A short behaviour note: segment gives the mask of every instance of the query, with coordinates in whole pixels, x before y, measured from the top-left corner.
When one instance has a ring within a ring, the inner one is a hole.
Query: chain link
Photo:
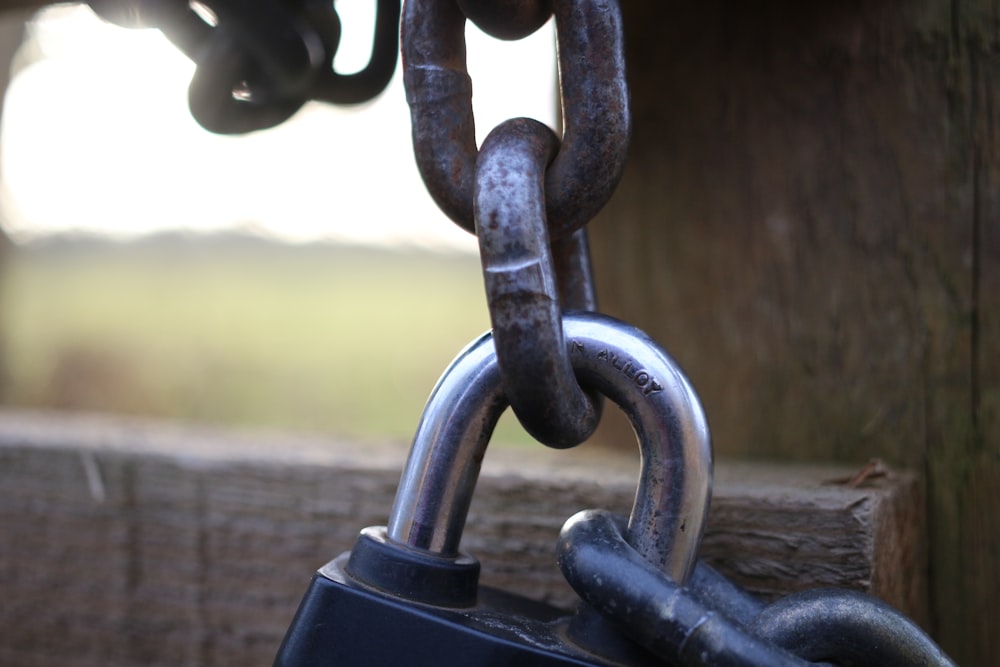
[[[551,242],[551,249],[559,292],[559,299],[565,311],[597,311],[597,300],[589,249],[589,240],[586,228],[583,227],[567,237]]]
[[[646,558],[672,577],[686,578],[694,565],[707,512],[712,467],[708,428],[701,404],[674,360],[639,329],[598,313],[572,313],[565,316],[563,324],[574,370],[593,389],[616,403],[633,426],[640,450],[639,479],[630,517],[630,536]],[[414,439],[389,518],[388,536],[407,546],[446,555],[456,555],[475,485],[495,423],[508,404],[491,335],[486,334],[463,350],[441,377],[428,400]],[[641,372],[621,372],[625,364]]]
[[[538,122],[523,118],[506,121],[493,130],[484,142],[476,163],[475,206],[476,231],[480,248],[487,299],[504,390],[512,408],[526,430],[538,440],[553,447],[571,447],[589,438],[601,417],[597,398],[586,394],[576,380],[564,342],[561,305],[545,216],[543,186],[545,169],[558,147],[558,139],[549,128]]]
[[[90,5],[100,17],[126,27],[157,27],[198,66],[189,89],[189,103],[193,117],[206,129],[221,134],[245,133],[274,126],[290,118],[304,103],[312,99],[339,104],[353,104],[371,99],[385,88],[395,70],[400,0],[378,0],[372,50],[368,65],[358,73],[343,75],[332,67],[340,41],[341,23],[332,2],[317,0],[203,0],[195,3],[184,0],[90,0]]]
[[[631,638],[672,665],[724,667],[803,667],[816,664],[869,665],[883,667],[906,667],[914,665],[952,667],[956,666],[918,626],[892,607],[872,597],[853,591],[821,589],[793,593],[770,604],[759,604],[718,573],[699,562],[691,579],[672,580],[626,541],[623,519],[606,512],[589,510],[576,515],[563,527],[558,548],[559,565],[572,587],[589,604],[619,624]]]
[[[432,197],[450,218],[479,237],[489,309],[504,386],[513,410],[527,431],[544,444],[562,448],[576,445],[590,437],[600,419],[600,399],[584,392],[576,380],[563,341],[561,310],[596,307],[584,226],[607,201],[621,176],[630,132],[630,116],[625,78],[621,18],[617,3],[592,0],[406,0],[401,31],[404,79],[411,115],[414,151],[420,172]],[[560,91],[565,129],[561,140],[536,120],[516,119],[502,124],[488,135],[481,152],[476,148],[471,79],[466,67],[465,23],[469,18],[488,33],[510,40],[530,34],[547,21],[554,12],[559,55]]]
[[[552,14],[552,0],[456,0],[466,17],[485,33],[499,39],[508,40],[517,40],[528,36],[545,24]]]
[[[561,146],[545,174],[546,212],[551,239],[563,238],[585,224],[606,204],[621,177],[627,151],[631,122],[624,71],[624,49],[621,16],[617,3],[597,0],[557,0],[553,2],[559,58],[560,90],[564,128]],[[466,230],[474,232],[473,195],[477,149],[472,101],[472,82],[466,66],[465,15],[456,0],[406,0],[401,33],[404,78],[411,115],[414,150],[419,170],[430,193],[443,212]],[[476,7],[489,3],[475,2]]]

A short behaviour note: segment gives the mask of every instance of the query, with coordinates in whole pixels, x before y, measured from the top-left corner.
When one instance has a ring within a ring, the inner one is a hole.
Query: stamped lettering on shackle
[[[608,364],[630,379],[641,389],[644,397],[663,390],[663,386],[647,371],[634,365],[633,361],[629,359],[624,359],[617,353],[606,348],[596,352],[596,358]],[[586,353],[586,349],[583,343],[575,340],[571,342],[572,353]]]

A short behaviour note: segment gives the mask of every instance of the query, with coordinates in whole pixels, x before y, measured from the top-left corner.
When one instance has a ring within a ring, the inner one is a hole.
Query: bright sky
[[[156,31],[123,29],[100,22],[85,6],[60,6],[45,11],[33,26],[33,38],[44,57],[21,71],[9,88],[0,141],[4,186],[0,196],[7,231],[17,240],[57,231],[86,230],[125,236],[176,228],[207,230],[249,225],[290,241],[329,239],[379,243],[405,243],[475,249],[475,240],[440,213],[425,191],[413,160],[409,120],[399,68],[390,88],[374,101],[351,109],[310,103],[291,120],[274,129],[240,137],[215,136],[199,128],[188,112],[186,98],[193,65]],[[476,93],[474,100],[479,141],[501,120],[516,116],[531,116],[554,127],[556,80],[551,25],[527,39],[512,43],[495,41],[469,28],[469,67]],[[366,63],[373,0],[341,0],[336,4],[344,25],[344,40],[337,59],[337,71],[355,71]]]

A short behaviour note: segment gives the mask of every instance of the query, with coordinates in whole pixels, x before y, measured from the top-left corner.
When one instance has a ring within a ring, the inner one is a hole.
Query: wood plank
[[[998,3],[972,3],[961,8],[962,31],[970,37],[963,53],[968,69],[968,100],[971,112],[973,190],[972,307],[971,373],[972,437],[957,447],[946,442],[935,458],[951,464],[946,481],[940,485],[940,494],[958,494],[957,513],[940,517],[936,532],[944,544],[953,539],[960,545],[954,567],[935,580],[934,598],[947,602],[948,628],[957,641],[969,643],[969,656],[980,664],[1000,664],[1000,644],[993,621],[1000,610],[1000,503],[995,490],[1000,487],[1000,128],[996,111],[1000,108],[1000,67],[996,34],[984,39],[983,29],[997,22]],[[935,544],[936,551],[944,551],[943,544]]]
[[[0,411],[0,587],[5,597],[0,609],[0,663],[7,665],[176,665],[269,664],[313,570],[352,544],[359,528],[385,522],[406,452],[402,443],[358,443],[315,437],[237,433],[178,425],[101,417]],[[921,620],[927,608],[921,579],[926,542],[919,528],[920,486],[913,474],[895,473],[854,488],[829,481],[855,472],[843,467],[740,464],[719,465],[704,557],[754,591],[769,596],[820,584],[871,590]],[[554,540],[563,521],[581,508],[599,507],[626,512],[634,493],[637,457],[584,446],[571,452],[498,447],[488,454],[462,546],[483,562],[483,581],[570,608],[576,600],[554,565]]]
[[[703,2],[682,4],[623,0],[635,125],[630,161],[620,190],[590,230],[600,297],[605,310],[648,331],[678,359],[703,397],[719,455],[763,459],[863,462],[874,456],[927,473],[933,631],[959,664],[1000,665],[1000,637],[991,621],[1000,611],[1000,498],[992,491],[1000,481],[1000,244],[998,94],[1000,47],[997,0],[807,3],[774,0],[762,3]],[[621,425],[605,434],[609,440],[626,429]]]

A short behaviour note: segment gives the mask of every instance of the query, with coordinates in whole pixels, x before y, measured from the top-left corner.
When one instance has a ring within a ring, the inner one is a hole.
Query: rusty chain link
[[[544,444],[555,447],[571,447],[590,437],[600,418],[600,400],[584,392],[576,380],[563,341],[561,312],[568,309],[594,309],[595,301],[584,225],[605,205],[621,177],[630,133],[630,116],[625,78],[621,18],[617,3],[594,0],[407,0],[404,6],[401,39],[404,79],[411,114],[413,145],[418,167],[432,198],[450,218],[479,237],[488,304],[505,392],[514,412],[527,431]],[[480,151],[476,148],[471,79],[466,66],[465,24],[470,19],[488,34],[514,40],[536,31],[551,15],[555,17],[564,130],[561,142],[545,125],[524,118],[508,121],[492,131]]]
[[[624,50],[621,17],[617,2],[594,0],[554,0],[553,5],[558,45],[563,131],[562,144],[545,174],[546,212],[551,239],[560,239],[585,224],[605,205],[621,178],[628,146],[631,123],[624,69]],[[472,101],[472,82],[466,67],[465,14],[457,0],[408,0],[404,7],[401,33],[404,80],[411,112],[413,143],[418,167],[431,196],[446,215],[468,231],[474,231],[472,203],[477,149]],[[545,5],[539,2],[507,2],[500,5]],[[491,3],[480,1],[463,3],[478,8]],[[490,32],[498,32],[494,22],[489,22]]]
[[[558,147],[558,139],[548,127],[531,119],[520,118],[503,122],[488,135],[477,157],[474,210],[488,305],[499,367],[506,397],[522,425],[538,440],[555,447],[571,447],[589,438],[600,420],[599,400],[585,393],[576,380],[564,342],[560,297],[546,222],[543,186],[545,170]]]

